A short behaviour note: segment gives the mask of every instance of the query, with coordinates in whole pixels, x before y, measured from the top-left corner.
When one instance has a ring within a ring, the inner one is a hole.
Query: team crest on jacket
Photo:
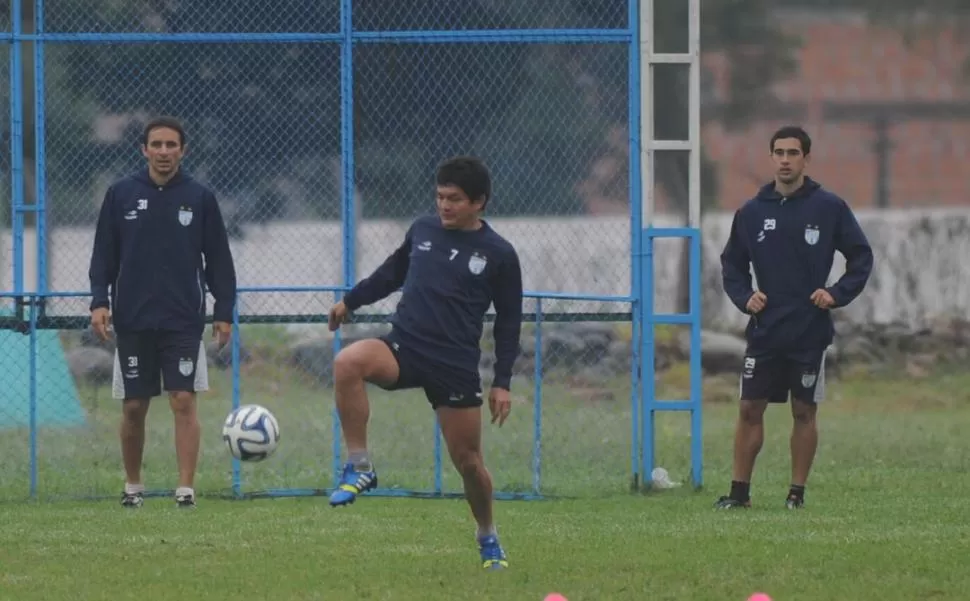
[[[179,373],[184,376],[188,376],[192,374],[194,369],[194,365],[192,360],[188,358],[182,358],[179,360],[178,367]]]
[[[804,234],[804,238],[806,242],[810,245],[815,245],[819,241],[820,235],[818,227],[819,226],[807,225]]]
[[[187,207],[180,207],[178,214],[178,218],[180,225],[187,226],[191,224],[193,217],[193,213],[191,208]]]
[[[469,260],[468,267],[471,273],[478,275],[483,272],[487,264],[487,259],[476,251]]]

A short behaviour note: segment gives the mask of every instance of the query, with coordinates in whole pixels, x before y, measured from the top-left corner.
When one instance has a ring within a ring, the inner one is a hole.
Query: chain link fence
[[[10,89],[10,58],[11,46],[7,41],[10,29],[9,15],[0,11],[0,82],[4,82],[0,86],[0,266],[0,290],[13,290],[12,274],[13,258],[13,233],[11,225],[12,184],[10,108],[11,104]],[[12,298],[0,296],[0,315],[8,315],[13,313]]]
[[[160,113],[179,115],[187,128],[184,168],[216,192],[233,240],[241,283],[252,286],[318,286],[339,281],[341,260],[339,162],[340,148],[339,89],[339,46],[332,44],[187,43],[183,44],[66,44],[51,45],[46,51],[46,153],[49,287],[58,291],[86,290],[93,226],[105,191],[112,181],[144,165],[139,149],[141,128],[148,119]]]
[[[630,345],[628,329],[614,323],[543,323],[526,325],[522,337],[523,352],[513,372],[514,417],[502,429],[485,426],[486,453],[499,493],[508,495],[581,494],[588,486],[618,490],[628,483],[617,473],[597,467],[624,458],[630,449]],[[289,426],[276,465],[245,466],[242,492],[266,489],[315,489],[327,484],[323,474],[340,466],[335,460],[332,382],[333,355],[342,346],[387,332],[388,325],[366,321],[345,326],[337,343],[324,324],[266,323],[242,326],[239,354],[240,401],[266,404]],[[442,446],[431,409],[421,390],[387,392],[369,386],[371,406],[370,447],[382,474],[382,484],[392,492],[461,493],[460,483]],[[246,293],[240,303],[249,312],[270,314],[287,300],[287,293]],[[483,374],[491,374],[491,331],[486,326],[481,367]],[[304,309],[309,312],[325,310],[333,300],[322,296]],[[590,436],[579,435],[587,421],[595,417],[598,425]],[[533,314],[539,301],[527,299],[524,309]],[[573,306],[577,314],[583,302]]]
[[[330,487],[340,457],[332,387],[333,356],[340,346],[387,331],[387,326],[377,321],[349,324],[335,337],[321,318],[296,324],[294,316],[322,316],[334,302],[335,294],[255,291],[240,294],[240,315],[260,315],[260,323],[239,323],[235,345],[220,349],[207,340],[210,391],[200,397],[199,410],[204,432],[197,487],[208,494],[239,495],[315,494]],[[513,417],[501,428],[485,424],[486,458],[500,496],[518,498],[551,495],[577,496],[626,491],[630,483],[621,466],[629,464],[636,421],[632,412],[631,363],[633,356],[629,324],[617,323],[584,311],[590,302],[569,301],[566,313],[545,314],[541,299],[526,300],[527,319],[521,339],[523,351],[513,370]],[[39,307],[27,307],[26,320],[38,325],[23,332],[4,330],[0,424],[8,433],[3,440],[4,466],[0,471],[0,499],[22,498],[32,491],[42,498],[101,497],[117,494],[119,473],[117,432],[120,407],[111,394],[115,342],[102,342],[73,318],[40,317]],[[428,403],[420,390],[389,393],[369,386],[371,405],[370,446],[380,469],[384,494],[461,494],[461,482],[451,466]],[[277,416],[282,428],[282,441],[276,455],[265,463],[232,465],[220,436],[220,426],[235,397],[237,402],[263,404]],[[145,480],[151,489],[164,489],[176,478],[172,424],[164,399],[151,409],[144,461]],[[483,340],[482,373],[491,374],[491,332],[488,324]],[[87,304],[87,298],[64,298],[61,302],[80,313]],[[683,437],[667,431],[669,440],[681,444]],[[630,312],[630,306],[617,303],[618,311]]]
[[[488,202],[487,217],[519,249],[529,290],[623,296],[629,294],[630,217],[576,219],[587,212],[583,186],[589,181],[592,167],[608,150],[610,129],[627,127],[627,47],[622,44],[546,44],[367,44],[355,53],[355,88],[357,109],[355,161],[359,171],[358,190],[363,218],[358,233],[360,276],[368,272],[399,244],[411,217],[435,210],[429,199],[430,175],[441,158],[470,151],[484,157],[494,173],[493,198]],[[371,310],[386,312],[393,306],[383,302]],[[395,90],[393,97],[379,92],[390,84]],[[599,86],[596,79],[608,81],[611,85]]]
[[[45,4],[45,30],[52,33],[102,34],[153,33],[162,35],[163,41],[181,33],[200,33],[214,35],[246,33],[271,33],[281,38],[288,34],[335,32],[340,28],[340,0],[321,0],[313,2],[302,0],[275,0],[271,8],[251,0],[208,0],[203,3],[162,3],[145,0],[120,1],[86,0],[48,0]]]
[[[629,183],[631,22],[627,0],[509,2],[496,0],[392,2],[384,0],[178,3],[48,0],[39,16],[31,2],[23,3],[24,33],[36,34],[43,52],[35,55],[32,41],[22,40],[24,85],[0,87],[0,103],[9,108],[12,94],[24,98],[24,184],[23,206],[5,203],[0,215],[0,290],[8,291],[0,360],[0,418],[7,460],[0,472],[0,498],[113,497],[123,481],[117,432],[120,409],[111,395],[114,344],[97,342],[88,327],[88,268],[98,208],[110,182],[143,166],[139,136],[147,120],[162,113],[178,116],[187,127],[185,169],[215,191],[226,219],[240,286],[236,347],[209,351],[211,390],[199,398],[204,440],[197,488],[211,494],[316,494],[332,486],[342,451],[331,385],[334,352],[352,340],[382,332],[399,295],[363,309],[335,340],[322,322],[342,290],[368,274],[401,242],[412,219],[434,210],[434,166],[447,156],[469,153],[485,158],[495,181],[486,219],[516,246],[522,261],[528,318],[513,386],[514,418],[501,429],[486,426],[486,453],[499,495],[518,497],[548,494],[578,495],[628,489],[634,441],[635,376]],[[372,387],[372,440],[385,494],[458,494],[462,488],[437,432],[433,414],[421,392],[383,393]],[[271,461],[252,465],[232,463],[219,435],[223,418],[236,403],[261,403],[278,415],[283,443]],[[150,413],[144,471],[149,489],[167,490],[175,480],[172,422],[163,398]],[[491,332],[486,328],[481,367],[486,384],[491,376]],[[0,153],[0,193],[11,199],[8,158]],[[5,44],[0,50],[0,80],[13,83]],[[13,285],[13,268],[24,267],[23,287]],[[23,226],[12,226],[11,209],[23,217]],[[15,315],[12,298],[24,299]],[[25,257],[15,265],[13,247]]]

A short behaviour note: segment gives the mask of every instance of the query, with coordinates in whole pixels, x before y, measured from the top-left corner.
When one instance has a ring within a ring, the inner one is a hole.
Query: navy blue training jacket
[[[92,297],[91,308],[111,307],[115,332],[154,330],[199,332],[203,330],[206,311],[205,293],[208,288],[214,298],[213,316],[215,321],[231,322],[236,295],[236,274],[223,218],[214,193],[181,170],[164,186],[153,183],[146,168],[114,183],[106,192],[98,219],[89,273]]]
[[[442,366],[465,372],[477,372],[481,353],[480,342],[483,331],[483,319],[489,306],[494,304],[496,315],[493,332],[495,341],[494,387],[509,389],[513,365],[520,349],[523,288],[520,262],[514,247],[484,222],[480,229],[472,231],[449,230],[442,226],[437,216],[425,216],[413,221],[402,244],[368,277],[359,282],[343,299],[349,311],[379,301],[401,288],[402,294],[391,320],[393,328],[389,338]]]
[[[873,253],[867,238],[847,203],[806,176],[803,186],[789,197],[782,197],[771,183],[764,186],[735,213],[729,238],[721,255],[723,287],[735,306],[747,314],[746,304],[754,292],[750,272],[753,265],[757,288],[767,296],[766,308],[749,319],[746,330],[749,350],[820,350],[830,345],[834,337],[834,329],[830,311],[815,307],[809,298],[816,289],[826,289],[840,308],[846,306],[862,292],[870,276],[873,265]],[[835,284],[826,286],[837,250],[846,258],[846,272]]]

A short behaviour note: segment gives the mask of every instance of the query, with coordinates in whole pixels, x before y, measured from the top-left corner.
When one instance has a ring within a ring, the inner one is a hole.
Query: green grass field
[[[970,374],[954,373],[915,379],[900,374],[846,375],[829,383],[829,399],[821,412],[821,443],[804,510],[790,513],[782,505],[788,482],[788,408],[775,406],[768,414],[768,436],[753,486],[754,508],[743,512],[714,512],[710,506],[729,481],[731,439],[736,379],[711,379],[705,383],[705,490],[693,491],[689,486],[648,494],[630,494],[629,384],[602,385],[616,396],[591,402],[551,376],[544,395],[543,492],[576,498],[498,503],[496,519],[513,567],[502,573],[479,573],[470,515],[463,501],[366,497],[350,508],[330,509],[323,497],[234,501],[203,497],[196,511],[177,511],[168,497],[149,499],[142,510],[125,512],[116,504],[122,478],[116,440],[117,406],[105,389],[83,391],[90,424],[79,431],[43,432],[39,440],[41,502],[27,502],[26,437],[12,432],[4,437],[0,542],[0,600],[65,599],[236,599],[240,597],[291,600],[354,598],[381,600],[540,600],[552,590],[574,600],[743,600],[754,591],[768,591],[776,600],[965,599],[970,580],[964,561],[969,533],[963,505],[970,492],[965,430],[970,420]],[[268,359],[248,366],[243,377],[244,402],[266,403],[280,418],[284,437],[278,454],[265,463],[243,467],[247,491],[267,487],[323,488],[331,484],[331,392]],[[432,486],[433,417],[420,394],[373,394],[373,446],[384,487],[428,489]],[[533,416],[530,385],[517,387],[523,398],[505,428],[487,427],[487,459],[499,489],[530,490]],[[230,390],[223,374],[203,405],[205,436],[199,489],[220,494],[230,488],[230,465],[218,435]],[[171,420],[163,401],[152,410],[145,473],[150,488],[171,488],[175,475]],[[662,414],[658,423],[658,460],[678,482],[688,480],[688,417]],[[679,367],[665,374],[659,388],[665,397],[682,396],[687,374]],[[458,491],[458,481],[445,463],[445,490]],[[88,494],[110,496],[102,501],[63,499]]]

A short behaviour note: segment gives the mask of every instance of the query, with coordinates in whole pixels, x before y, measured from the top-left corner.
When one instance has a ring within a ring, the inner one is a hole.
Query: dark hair
[[[812,142],[810,137],[802,127],[793,125],[789,125],[780,128],[775,132],[770,141],[769,150],[773,152],[775,142],[780,139],[796,138],[800,143],[802,154],[805,156],[809,155],[811,151]]]
[[[473,202],[483,199],[483,207],[487,204],[491,194],[491,178],[488,168],[481,159],[470,156],[457,156],[447,159],[438,165],[436,175],[436,185],[441,186],[454,185],[461,189]]]
[[[150,132],[155,129],[160,128],[167,128],[175,131],[179,134],[180,146],[185,146],[186,138],[184,129],[180,121],[173,117],[165,116],[161,116],[152,119],[144,126],[142,137],[142,145],[147,145]]]

